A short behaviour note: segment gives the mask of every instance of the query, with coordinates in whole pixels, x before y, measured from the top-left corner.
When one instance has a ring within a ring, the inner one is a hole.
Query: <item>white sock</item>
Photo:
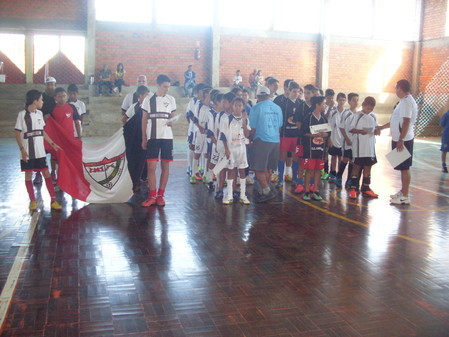
[[[211,182],[213,179],[213,171],[211,169],[207,168],[206,177],[209,182]]]
[[[198,167],[199,163],[199,159],[195,159],[194,157],[192,167],[192,175],[194,175],[199,172]]]
[[[188,150],[188,156],[187,156],[189,168],[192,172],[193,170],[193,163],[194,155],[194,151],[193,151],[189,149]]]
[[[285,166],[285,175],[292,175],[292,167],[290,166]]]
[[[241,197],[246,196],[246,179],[240,179],[240,195]]]
[[[233,196],[233,179],[229,179],[225,180],[227,181],[227,195],[231,197]]]

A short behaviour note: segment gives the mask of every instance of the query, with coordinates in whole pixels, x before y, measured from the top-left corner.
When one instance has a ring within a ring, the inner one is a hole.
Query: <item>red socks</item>
[[[25,182],[26,188],[31,202],[32,201],[36,201],[32,180],[25,180]]]
[[[156,196],[156,190],[150,190],[149,196],[151,197],[149,198],[156,198],[157,194]]]
[[[158,189],[157,194],[158,196],[162,196],[163,198],[165,191],[164,189]]]
[[[53,185],[51,176],[47,178],[45,178],[45,183],[51,198],[51,202],[54,202],[56,199],[55,191],[54,189],[54,185]]]

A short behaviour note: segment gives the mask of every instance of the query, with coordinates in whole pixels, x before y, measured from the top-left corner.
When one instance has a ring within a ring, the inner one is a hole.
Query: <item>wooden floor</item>
[[[28,200],[18,162],[18,152],[13,140],[0,140],[0,148],[2,192],[0,196],[0,266],[1,308],[8,307],[8,296],[12,296],[0,336],[345,336],[449,336],[449,175],[440,172],[439,145],[427,142],[417,142],[412,177],[412,206],[391,206],[388,196],[397,191],[400,185],[398,173],[391,170],[384,158],[390,139],[381,137],[377,145],[379,164],[374,167],[372,189],[381,195],[378,200],[348,201],[346,191],[336,191],[333,185],[323,184],[325,202],[305,202],[286,185],[278,199],[266,204],[222,206],[202,184],[189,185],[185,172],[185,146],[183,141],[177,141],[165,207],[142,208],[136,203],[101,205],[87,205],[62,193],[58,196],[64,204],[63,212],[50,212],[47,191],[43,188],[44,205],[41,212],[32,217],[26,211]],[[15,290],[8,287],[17,280]]]

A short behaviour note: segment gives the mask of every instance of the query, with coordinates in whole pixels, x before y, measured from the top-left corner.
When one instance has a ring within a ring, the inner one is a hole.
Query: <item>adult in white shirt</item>
[[[410,170],[409,170],[412,165],[414,134],[414,126],[416,122],[418,110],[416,102],[410,92],[410,83],[406,80],[399,80],[396,85],[396,95],[401,99],[395,108],[389,123],[383,125],[376,128],[380,131],[387,128],[390,128],[392,139],[392,148],[402,152],[406,148],[412,156],[394,169],[401,171],[401,177],[402,189],[397,193],[390,196],[391,198],[390,202],[393,204],[410,204],[409,192],[409,188],[411,180]]]
[[[138,102],[138,97],[137,90],[136,92],[130,93],[129,93],[125,96],[121,107],[122,111],[122,115],[124,115],[131,106],[132,105]],[[137,79],[137,86],[147,86],[147,77],[144,75],[139,75]]]

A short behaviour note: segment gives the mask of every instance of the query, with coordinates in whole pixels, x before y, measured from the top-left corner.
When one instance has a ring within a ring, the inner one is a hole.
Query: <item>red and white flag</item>
[[[46,150],[57,156],[58,164],[58,184],[62,190],[77,199],[91,203],[120,203],[128,201],[133,194],[132,183],[128,168],[125,142],[121,128],[112,136],[103,142],[95,143],[85,143],[69,134],[52,118],[48,118],[46,122],[45,131],[61,149],[55,153],[54,149],[46,142]]]

